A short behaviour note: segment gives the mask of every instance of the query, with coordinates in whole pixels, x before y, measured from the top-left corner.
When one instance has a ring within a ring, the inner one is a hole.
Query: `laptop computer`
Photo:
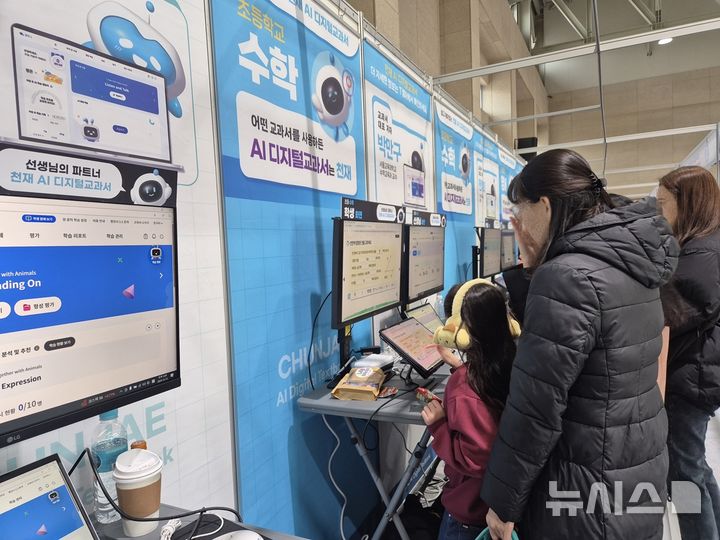
[[[93,527],[67,474],[57,454],[54,454],[1,476],[0,477],[0,533],[0,537],[16,540],[62,540],[99,540],[99,536]],[[9,537],[3,534],[8,531],[12,533]]]

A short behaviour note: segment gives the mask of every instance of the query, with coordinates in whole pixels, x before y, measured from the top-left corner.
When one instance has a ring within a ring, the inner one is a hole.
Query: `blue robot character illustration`
[[[154,169],[152,173],[146,173],[137,178],[133,187],[130,193],[131,199],[134,204],[153,206],[163,206],[172,194],[172,188],[159,173],[158,169]]]
[[[92,8],[87,14],[87,26],[92,41],[90,45],[96,50],[163,75],[166,81],[168,109],[172,115],[178,118],[182,117],[182,108],[177,98],[184,90],[186,86],[185,74],[179,54],[173,45],[159,32],[149,24],[150,15],[156,11],[152,2],[146,2],[146,9],[148,13],[148,21],[144,20],[124,6],[114,1],[106,1]]]
[[[463,146],[460,153],[460,158],[459,162],[460,170],[462,177],[466,185],[469,183],[470,164],[471,162],[469,149],[465,146]]]
[[[352,99],[355,82],[351,73],[345,69],[335,55],[327,51],[318,55],[313,66],[313,70],[315,85],[315,92],[312,97],[312,103],[319,119],[327,133],[337,141],[345,139],[350,134],[352,117]]]
[[[96,142],[99,140],[100,136],[99,128],[95,125],[94,119],[90,118],[83,118],[82,131],[82,135],[85,140],[89,142]]]

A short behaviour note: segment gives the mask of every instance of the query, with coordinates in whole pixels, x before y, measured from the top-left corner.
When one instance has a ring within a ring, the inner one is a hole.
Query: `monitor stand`
[[[406,375],[401,377],[407,388],[426,388],[428,390],[437,385],[437,378],[432,375],[426,378],[422,378],[413,367],[409,364],[403,361],[403,365],[410,366],[410,369]],[[412,378],[414,373],[419,378],[417,379]]]

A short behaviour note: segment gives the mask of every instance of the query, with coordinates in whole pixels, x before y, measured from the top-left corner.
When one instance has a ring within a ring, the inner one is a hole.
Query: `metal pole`
[[[517,123],[530,120],[557,116],[600,109],[600,105],[594,105],[592,106],[588,106],[551,112],[532,115],[527,116],[495,121],[484,124],[484,126],[490,127],[510,123]]]
[[[639,133],[614,136],[607,137],[608,144],[628,141],[649,139],[683,134],[703,132],[708,132],[716,129],[716,124],[708,124],[706,125],[701,125]],[[540,146],[522,149],[524,153],[537,152],[542,152],[553,149],[562,148],[574,148],[604,144],[604,138],[593,139],[577,141],[571,141],[544,146]]]
[[[352,441],[358,453],[361,457],[380,495],[383,502],[388,509],[390,500],[379,476],[377,473],[373,464],[370,460],[368,454],[367,449],[363,443],[361,437],[350,418],[345,417],[345,421],[350,431],[351,435]],[[393,515],[391,518],[400,536],[404,540],[409,540],[409,537],[399,516]]]
[[[571,10],[564,0],[552,0],[552,2],[560,12],[561,14],[576,33],[584,40],[588,40],[588,32],[584,26]]]
[[[519,69],[589,55],[597,53],[595,44],[586,44],[560,50],[512,60],[481,67],[464,70],[442,75],[434,78],[433,83],[437,85]],[[657,41],[664,38],[685,36],[720,29],[720,18],[714,18],[663,29],[658,29],[639,34],[605,40],[600,43],[600,52],[604,52]]]
[[[412,476],[419,465],[421,460],[425,453],[430,437],[429,429],[425,429],[421,438],[415,447],[412,455],[401,479],[397,486],[389,503],[387,506],[385,514],[383,518],[372,536],[372,540],[380,540],[385,529],[388,523],[396,518],[396,511],[399,507],[405,496],[405,490]]]
[[[656,19],[655,14],[644,2],[644,0],[627,0],[631,5],[640,15],[644,19],[646,23],[652,26],[656,23]]]

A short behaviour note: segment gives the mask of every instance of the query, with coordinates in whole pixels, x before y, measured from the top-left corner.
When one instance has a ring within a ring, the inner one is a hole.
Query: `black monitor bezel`
[[[345,321],[341,321],[342,307],[342,271],[343,249],[344,223],[349,222],[376,223],[372,221],[352,220],[344,220],[340,218],[333,218],[332,270],[332,300],[331,327],[334,329],[340,329],[346,327],[384,312],[399,307],[402,303],[402,287],[403,261],[404,255],[402,251],[405,245],[404,240],[404,228],[401,223],[389,222],[377,222],[380,223],[393,224],[401,226],[401,254],[400,261],[401,267],[400,271],[399,296],[398,301],[375,310]]]
[[[407,306],[412,303],[419,301],[431,295],[442,291],[445,287],[444,283],[445,275],[445,266],[444,262],[445,246],[445,227],[436,227],[428,225],[405,225],[403,229],[403,260],[401,276],[401,293],[402,305]],[[433,228],[442,230],[443,246],[443,275],[442,282],[437,286],[422,292],[411,299],[409,289],[410,261],[410,236],[413,228]]]
[[[485,268],[484,253],[484,246],[486,239],[486,231],[489,230],[496,231],[501,234],[502,239],[502,229],[480,227],[476,227],[476,232],[479,241],[477,266],[478,268],[478,277],[486,279],[501,273],[503,271],[502,266],[502,251],[500,254],[500,264],[496,272],[488,273]]]
[[[415,323],[428,332],[432,338],[432,333],[416,319],[410,317],[379,331],[380,338],[393,348],[423,379],[427,379],[444,365],[441,354],[439,357],[439,361],[429,369],[426,368],[420,364],[409,354],[386,335],[387,331],[403,324],[411,324]]]
[[[0,483],[3,483],[39,468],[52,463],[56,463],[68,489],[68,491],[84,520],[86,527],[90,532],[94,540],[100,540],[100,538],[83,504],[67,472],[64,467],[58,454],[54,453],[46,457],[42,458],[13,470],[0,476]]]
[[[505,229],[500,230],[501,234],[501,273],[518,267],[519,265],[517,255],[517,242],[514,231]],[[512,237],[513,247],[513,261],[511,265],[507,266],[504,265],[504,244],[503,239],[508,237]]]
[[[46,38],[54,40],[98,56],[159,77],[163,80],[163,94],[162,98],[167,103],[167,79],[158,73],[146,68],[125,61],[69,40],[20,23],[13,23],[10,28],[16,111],[18,135],[19,140],[36,142],[64,148],[72,148],[95,152],[105,155],[137,158],[167,164],[172,163],[172,141],[170,131],[170,113],[166,103],[165,109],[167,130],[168,154],[167,159],[127,153],[98,148],[90,148],[86,146],[60,142],[26,136],[22,135],[19,96],[16,58],[15,28],[39,35]]]
[[[3,429],[3,423],[0,423],[0,449],[95,416],[107,411],[131,404],[181,386],[180,337],[179,314],[179,301],[177,211],[176,207],[162,207],[166,209],[171,209],[173,213],[173,268],[175,313],[176,331],[175,335],[176,353],[176,370],[167,374],[172,374],[168,380],[142,389],[134,390],[126,394],[109,399],[70,412],[59,414],[48,419],[34,422],[28,425],[8,430]],[[36,414],[49,412],[54,409],[49,409],[15,420],[18,421],[31,418]],[[106,205],[108,201],[94,201]],[[119,390],[115,388],[106,392],[111,392]],[[119,205],[134,207],[138,205]],[[84,397],[75,402],[82,402]],[[93,202],[84,200],[79,202]],[[24,194],[17,197],[25,197]]]

